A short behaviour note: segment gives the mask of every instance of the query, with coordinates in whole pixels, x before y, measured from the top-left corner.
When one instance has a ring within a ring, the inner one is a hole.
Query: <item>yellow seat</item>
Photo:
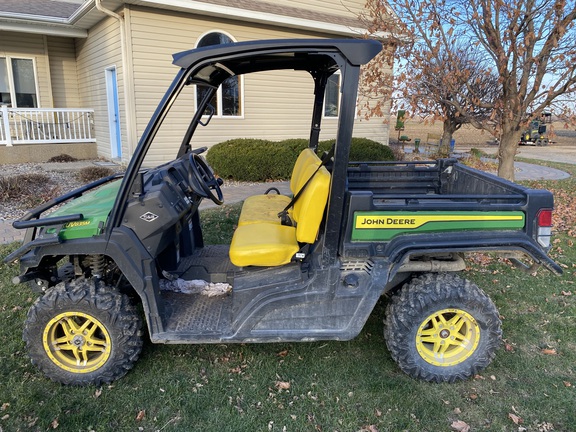
[[[285,195],[271,194],[267,194],[263,195],[257,195],[247,198],[244,202],[238,222],[239,226],[257,223],[267,223],[280,224],[281,222],[278,213],[282,211],[290,202],[291,198]]]
[[[247,266],[277,266],[289,263],[299,249],[299,246],[296,240],[296,227],[265,223],[241,225],[235,231],[230,248],[230,258],[233,264],[240,267]]]
[[[301,174],[307,179],[314,176],[296,201],[292,213],[293,220],[297,223],[295,227],[266,222],[256,222],[248,224],[239,225],[234,234],[230,248],[230,258],[232,263],[237,266],[278,266],[290,262],[298,251],[303,243],[312,243],[316,241],[321,222],[323,218],[328,197],[330,182],[330,175],[326,168],[322,167],[314,174],[318,166],[311,165]]]
[[[275,194],[264,194],[262,195],[255,195],[245,200],[241,212],[238,223],[239,226],[256,223],[269,223],[282,224],[278,215],[290,202],[291,198],[287,196]],[[310,177],[316,168],[321,164],[321,160],[312,149],[308,148],[301,152],[294,166],[290,182],[290,189],[293,194],[297,193]],[[310,171],[310,167],[314,167],[314,170]]]
[[[307,181],[309,177],[306,177],[305,171],[311,164],[317,168],[321,163],[321,160],[313,150],[308,148],[301,152],[295,164],[293,169],[292,174],[290,181],[290,188],[293,194],[297,193],[300,189],[302,187],[303,183]]]
[[[309,166],[303,175],[307,178],[313,175],[315,176],[306,187],[294,204],[292,215],[293,220],[296,224],[297,234],[296,233],[297,241],[301,243],[314,243],[317,237],[320,225],[324,215],[324,211],[327,203],[330,183],[330,174],[325,167],[322,167],[314,174],[317,168],[316,166]]]

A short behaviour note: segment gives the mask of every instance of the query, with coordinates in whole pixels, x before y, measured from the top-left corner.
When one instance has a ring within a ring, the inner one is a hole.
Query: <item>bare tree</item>
[[[498,77],[488,69],[484,67],[482,58],[476,54],[475,47],[463,46],[453,48],[452,52],[440,51],[435,57],[424,63],[419,63],[422,67],[411,72],[411,79],[406,79],[408,74],[404,73],[403,82],[398,84],[402,90],[403,100],[407,101],[413,110],[417,110],[420,115],[443,122],[442,147],[441,152],[446,154],[454,133],[466,124],[483,125],[490,123],[492,110],[483,100],[493,103],[498,93]]]
[[[494,106],[500,113],[499,175],[512,180],[515,172],[513,163],[522,129],[534,118],[539,118],[560,96],[576,91],[576,32],[574,26],[576,15],[576,5],[575,1],[555,0],[538,1],[534,0],[468,0],[462,3],[463,14],[461,23],[469,27],[474,37],[492,58],[498,72],[502,89],[500,100]]]
[[[375,33],[398,25],[405,36],[397,51],[397,57],[411,65],[415,71],[422,70],[429,76],[441,74],[441,83],[453,94],[448,105],[475,126],[489,131],[500,138],[499,152],[499,175],[508,179],[514,179],[514,158],[522,131],[533,118],[537,118],[557,102],[562,95],[576,91],[576,31],[574,27],[576,16],[576,3],[572,0],[390,0],[389,4],[397,15],[397,19],[387,18],[380,10],[389,11],[389,7],[380,0],[368,0],[364,20],[371,20],[371,30]],[[475,78],[463,80],[467,74],[458,67],[458,48],[464,43],[485,55],[484,67]],[[499,90],[495,98],[480,94],[477,87],[485,79],[497,74]],[[476,117],[468,115],[473,106],[491,115]],[[408,80],[408,68],[402,77],[407,82],[415,82],[414,77]],[[468,94],[458,85],[465,81]],[[441,61],[443,65],[442,72],[438,68]]]

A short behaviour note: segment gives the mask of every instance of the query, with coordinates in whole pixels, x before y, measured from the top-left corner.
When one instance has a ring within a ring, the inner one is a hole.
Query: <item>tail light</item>
[[[541,209],[537,215],[537,239],[538,243],[546,249],[550,247],[551,241],[552,217],[552,209]]]

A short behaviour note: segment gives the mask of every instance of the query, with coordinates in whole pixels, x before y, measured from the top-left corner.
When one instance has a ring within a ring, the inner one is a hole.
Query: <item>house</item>
[[[260,39],[357,37],[365,32],[357,15],[362,11],[365,0],[166,0],[1,0],[0,8],[0,163],[47,160],[50,156],[65,153],[79,157],[100,157],[126,162],[130,157],[150,117],[178,69],[172,65],[172,53],[212,44]],[[203,129],[195,136],[194,146],[209,146],[230,138],[252,137],[276,140],[306,137],[309,130],[312,81],[307,74],[273,72],[238,78],[227,83],[218,93],[211,127]],[[337,74],[328,85],[321,139],[333,138],[336,132],[339,97]],[[388,124],[382,119],[366,120],[359,114],[354,135],[388,142]],[[182,136],[158,137],[165,140],[166,151],[154,155],[150,163],[161,163],[173,155]],[[196,100],[188,100],[187,114],[195,110]],[[196,92],[196,99],[203,95],[200,87]]]

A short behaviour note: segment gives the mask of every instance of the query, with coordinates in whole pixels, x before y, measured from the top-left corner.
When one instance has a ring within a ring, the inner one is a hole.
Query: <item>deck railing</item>
[[[48,109],[26,108],[9,108],[5,105],[0,105],[0,145],[11,146],[21,144],[79,143],[87,143],[96,141],[93,130],[94,111],[89,109]]]

